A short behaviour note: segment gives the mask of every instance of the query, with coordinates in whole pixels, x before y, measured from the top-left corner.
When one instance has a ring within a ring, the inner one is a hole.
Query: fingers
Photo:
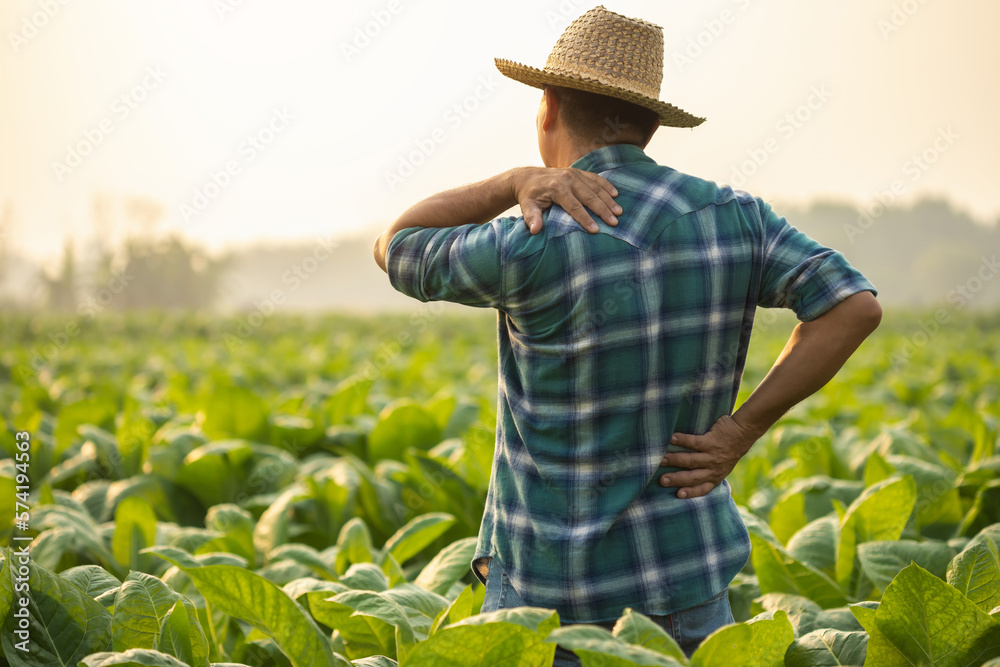
[[[617,215],[622,213],[622,208],[613,198],[619,194],[615,186],[599,175],[576,169],[563,169],[539,169],[531,171],[518,171],[519,179],[514,190],[515,197],[521,204],[522,213],[531,233],[536,234],[542,229],[542,211],[555,204],[563,208],[581,227],[594,234],[600,230],[590,211],[610,226],[618,225]]]
[[[580,224],[583,228],[592,233],[597,233],[599,228],[587,211],[586,207],[580,201],[572,191],[568,197],[561,196],[553,200],[558,204],[572,216],[574,220]],[[564,198],[564,202],[559,200]]]
[[[617,194],[617,189],[602,177],[589,173],[585,176],[581,175],[581,186],[577,194],[586,206],[593,211],[606,223],[613,226],[618,224],[617,214],[622,213],[622,208],[615,202],[613,197]]]
[[[700,436],[676,433],[671,437],[670,444],[678,445],[687,449],[698,451],[705,451],[705,436]]]
[[[713,458],[709,454],[700,452],[696,453],[670,452],[661,459],[661,465],[689,469],[709,467],[714,462]]]
[[[692,487],[709,482],[714,484],[718,476],[716,471],[711,469],[699,468],[701,469],[677,471],[661,475],[659,482],[661,487],[674,487],[679,488]]]
[[[692,487],[680,489],[677,493],[678,498],[693,498],[705,496],[714,489],[717,484],[713,482],[708,482]]]

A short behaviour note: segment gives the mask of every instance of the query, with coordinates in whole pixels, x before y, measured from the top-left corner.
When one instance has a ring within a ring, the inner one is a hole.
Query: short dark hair
[[[557,86],[545,86],[546,94],[554,94],[558,100],[560,117],[570,134],[579,141],[609,144],[620,143],[642,144],[659,124],[659,117],[654,111],[630,102],[612,97],[581,90]]]

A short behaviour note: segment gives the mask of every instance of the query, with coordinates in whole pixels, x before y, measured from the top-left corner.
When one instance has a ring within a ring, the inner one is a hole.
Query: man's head
[[[677,127],[695,127],[705,120],[659,99],[663,73],[664,40],[662,28],[648,21],[626,17],[597,6],[574,20],[558,40],[542,69],[499,58],[495,60],[497,68],[505,76],[545,91],[538,114],[539,147],[545,164],[551,166],[568,166],[577,158],[607,144],[631,143],[644,148],[658,125]]]
[[[616,98],[576,89],[551,85],[546,85],[536,119],[540,155],[547,166],[566,167],[593,150],[607,145],[629,143],[644,149],[661,123],[659,117],[653,110]]]

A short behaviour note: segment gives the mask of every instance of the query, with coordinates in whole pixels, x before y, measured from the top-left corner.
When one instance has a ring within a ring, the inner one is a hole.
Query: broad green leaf
[[[248,388],[229,385],[215,385],[204,398],[204,410],[206,417],[202,427],[206,435],[213,439],[240,438],[259,442],[265,439],[267,429],[268,409],[266,402]]]
[[[138,552],[156,543],[156,516],[154,511],[146,501],[139,497],[131,496],[120,501],[115,512],[115,528],[112,540],[112,553],[117,561],[132,570],[144,571],[150,569],[148,556],[140,556]]]
[[[423,515],[415,518],[402,527],[385,542],[384,551],[391,554],[402,565],[421,551],[448,530],[455,522],[455,517],[449,514],[437,512]]]
[[[890,477],[895,473],[895,469],[882,455],[877,452],[873,452],[868,458],[865,463],[864,472],[864,481],[865,487],[869,487]]]
[[[440,393],[428,401],[423,406],[428,413],[432,415],[442,430],[447,426],[449,419],[457,404],[457,398],[452,393]]]
[[[328,667],[335,664],[333,654],[328,639],[299,605],[274,584],[253,572],[230,565],[201,565],[186,553],[169,547],[154,547],[150,552],[172,563],[184,571],[198,590],[214,608],[248,623],[268,635],[295,667]]]
[[[1000,526],[995,525],[983,529],[950,563],[947,570],[947,581],[977,605],[980,609],[989,613],[1000,603]]]
[[[348,590],[346,586],[335,582],[311,578],[299,578],[285,585],[282,589],[288,596],[309,610],[311,610],[313,601],[320,602],[334,595]]]
[[[847,602],[844,594],[831,579],[821,572],[794,559],[779,547],[751,534],[750,536],[752,547],[751,557],[762,593],[788,593],[803,596],[814,601],[824,608],[843,606]]]
[[[160,628],[160,632],[156,648],[160,651],[175,657],[186,664],[196,667],[208,667],[208,652],[204,634],[192,636],[193,631],[197,633],[202,631],[196,614],[192,617],[182,601],[177,601],[164,618]]]
[[[751,535],[756,535],[766,541],[778,546],[782,546],[781,542],[777,538],[768,524],[763,519],[746,508],[742,506],[737,506],[742,519],[748,530]]]
[[[84,511],[66,507],[53,507],[44,509],[44,525],[64,528],[74,531],[74,538],[77,544],[116,576],[122,578],[126,576],[128,571],[120,565],[105,545],[104,541],[100,536],[100,529],[97,523]]]
[[[33,560],[41,566],[52,571],[59,570],[66,557],[67,553],[71,554],[75,553],[78,544],[76,538],[79,531],[71,528],[56,527],[48,529],[41,533],[33,540],[31,550]]]
[[[729,585],[729,597],[732,614],[737,622],[749,620],[754,614],[751,613],[751,607],[755,599],[761,596],[759,584],[756,576],[739,573]]]
[[[1000,655],[1000,625],[954,588],[916,564],[911,564],[901,571],[885,591],[875,615],[876,625],[912,664],[922,663],[938,667],[974,665]]]
[[[887,461],[896,469],[896,474],[914,477],[917,493],[915,509],[915,518],[919,528],[935,524],[947,524],[949,534],[954,526],[962,522],[963,512],[956,485],[956,475],[954,471],[939,463],[922,460],[909,456],[888,456]]]
[[[426,619],[426,624],[428,628],[435,618],[449,607],[449,601],[442,596],[425,590],[411,583],[403,583],[384,592],[383,596],[392,600],[404,609],[413,611]],[[414,615],[410,615],[411,623]]]
[[[753,602],[750,613],[755,615],[768,611],[782,610],[786,613],[797,637],[809,632],[809,629],[802,631],[804,625],[811,629],[814,624],[815,617],[823,611],[822,607],[808,598],[801,595],[782,593],[767,593]]]
[[[193,494],[207,507],[228,502],[236,498],[242,489],[244,473],[254,452],[247,441],[232,439],[210,442],[193,449],[184,458],[175,478],[176,483]]]
[[[821,475],[797,480],[783,492],[771,511],[770,524],[779,540],[784,544],[798,531],[809,523],[829,514],[833,511],[835,502],[851,503],[864,490],[860,482],[836,479]]]
[[[79,664],[84,667],[188,667],[187,663],[183,662],[172,656],[156,650],[146,649],[130,649],[124,652],[105,652],[95,653],[81,660]]]
[[[833,515],[824,517],[811,522],[794,534],[787,544],[786,551],[794,558],[828,575],[832,578],[835,574],[837,535],[839,528],[839,520]]]
[[[878,603],[870,602],[865,602],[850,605],[850,610],[868,634],[864,667],[912,667],[911,664],[881,630],[876,622],[876,614]]]
[[[844,665],[862,665],[865,659],[868,636],[864,631],[848,632],[827,629],[813,631],[795,640],[785,654],[784,663],[785,667],[838,667]]]
[[[630,608],[626,608],[623,614],[614,625],[612,632],[614,636],[630,644],[635,644],[675,659],[683,663],[687,663],[687,657],[677,643],[666,631],[663,627],[653,621],[649,617],[635,611]]]
[[[834,629],[848,632],[859,631],[863,629],[847,607],[843,607],[824,610],[812,600],[796,595],[770,593],[760,597],[752,606],[752,613],[759,614],[768,611],[782,610],[786,612],[795,632],[797,638],[819,629]]]
[[[388,587],[388,579],[384,572],[377,566],[371,563],[360,563],[351,566],[347,571],[340,579],[340,583],[352,589],[358,589],[376,591],[385,591]]]
[[[660,652],[640,646],[633,645],[622,639],[615,636],[605,628],[595,625],[575,624],[554,629],[545,640],[546,643],[555,643],[567,650],[574,652],[581,660],[583,667],[599,666],[614,667],[629,667],[637,665],[664,667],[678,667],[685,664],[674,659]]]
[[[382,559],[381,568],[388,580],[388,587],[391,588],[399,584],[407,581],[407,576],[398,562],[391,554],[382,554],[381,559]]]
[[[973,506],[963,520],[959,530],[961,535],[969,535],[982,530],[989,526],[1000,522],[1000,479],[993,479],[982,486],[977,493]]]
[[[326,403],[325,409],[329,425],[346,424],[350,419],[365,411],[367,397],[373,381],[358,376],[353,376],[341,382],[336,386]]]
[[[516,608],[502,609],[496,611],[474,615],[460,621],[452,626],[463,626],[468,625],[472,626],[487,625],[494,622],[502,622],[515,624],[545,636],[559,625],[558,614],[550,609],[531,607],[520,607]]]
[[[798,531],[808,523],[805,512],[805,496],[799,492],[789,495],[783,495],[771,509],[769,524],[778,540],[783,544],[787,544],[789,539]]]
[[[115,599],[112,627],[113,633],[112,650],[120,652],[132,648],[155,649],[163,620],[174,604],[180,600],[180,596],[158,578],[138,571],[132,571],[118,589]]]
[[[130,397],[126,397],[124,409],[119,413],[117,426],[114,440],[117,447],[117,457],[120,461],[123,472],[122,477],[128,477],[139,473],[151,443],[151,439],[156,429],[155,424],[144,414],[138,401]]]
[[[435,618],[429,634],[436,632],[441,626],[455,623],[472,615],[474,600],[474,596],[471,584],[465,587],[450,605]]]
[[[56,446],[53,453],[57,459],[68,448],[81,437],[77,434],[77,427],[86,424],[102,427],[112,426],[113,418],[117,411],[116,406],[107,398],[93,397],[64,405],[59,409],[55,434]]]
[[[858,557],[865,575],[875,584],[879,591],[883,591],[898,573],[912,561],[920,565],[936,576],[944,579],[947,567],[954,553],[947,543],[936,541],[917,542],[909,540],[875,541],[858,544]]]
[[[292,560],[309,568],[316,576],[331,580],[336,580],[338,576],[336,571],[314,547],[299,543],[287,543],[276,548],[267,555],[267,562],[282,560]]]
[[[234,504],[221,504],[210,507],[206,515],[205,524],[207,529],[221,534],[233,540],[239,547],[237,553],[252,564],[256,561],[253,538],[255,523],[253,516],[246,510]]]
[[[406,613],[395,600],[386,593],[380,593],[369,591],[354,590],[341,593],[329,598],[328,602],[332,603],[331,607],[323,609],[331,609],[333,604],[352,609],[351,617],[364,616],[376,619],[390,627],[394,628],[395,650],[389,656],[403,660],[416,643],[416,638],[408,617]],[[330,626],[340,628],[340,624]]]
[[[122,582],[103,568],[97,565],[82,565],[60,572],[61,577],[79,588],[90,597],[95,598],[120,586]]]
[[[436,593],[445,594],[451,586],[470,571],[471,561],[475,551],[478,539],[474,537],[468,537],[454,542],[437,553],[431,561],[422,570],[414,582],[419,586]]]
[[[357,614],[353,607],[334,601],[330,595],[319,600],[310,592],[309,597],[311,613],[317,621],[336,630],[340,640],[343,644],[345,654],[352,660],[377,655],[384,655],[397,658],[396,627],[370,614]]]
[[[192,625],[187,632],[192,649],[192,654],[199,664],[207,663],[209,651],[207,640],[198,620],[197,611],[189,600],[177,593],[157,577],[133,570],[118,589],[114,601],[112,624],[112,649],[117,652],[132,648],[158,649],[157,641],[161,635],[166,617],[172,608],[179,604],[184,610],[185,618]]]
[[[294,504],[309,497],[305,488],[302,484],[293,484],[285,489],[273,503],[262,514],[254,529],[253,541],[256,552],[267,554],[284,543],[288,542],[292,508]]]
[[[356,517],[346,523],[340,531],[337,542],[336,571],[340,574],[345,573],[351,564],[362,563],[371,563],[374,559],[374,550],[368,525],[360,518]]]
[[[422,450],[426,450],[438,443],[441,438],[442,430],[430,413],[410,399],[401,399],[386,406],[379,415],[379,419],[368,438],[369,463],[373,463],[382,459],[399,459],[408,448],[412,447]]]
[[[861,578],[856,573],[857,545],[863,542],[882,540],[898,540],[913,510],[916,500],[916,486],[912,477],[907,476],[901,479],[889,478],[865,490],[848,508],[842,520],[837,548],[836,579],[841,586],[853,590],[855,582]]]
[[[794,632],[785,612],[775,611],[772,619],[760,619],[723,627],[711,634],[692,655],[690,662],[691,667],[782,667],[784,654],[794,640]]]
[[[387,657],[380,655],[357,659],[351,662],[356,667],[395,667],[399,664],[397,661]]]
[[[546,667],[552,664],[556,645],[542,642],[558,625],[558,616],[551,610],[523,607],[472,616],[440,629],[425,641],[419,643],[399,667],[466,667],[470,665],[502,665],[506,667]]]
[[[3,629],[2,642],[4,654],[14,667],[74,667],[87,655],[107,648],[111,640],[111,616],[106,609],[89,597],[78,588],[54,573],[8,549],[1,584],[6,599],[11,601]],[[19,636],[19,610],[25,610],[29,637]],[[17,584],[23,583],[21,567],[27,568],[28,591],[19,591],[16,600],[14,594]],[[17,649],[18,642],[29,641],[27,652]],[[20,604],[20,599],[27,599],[27,607]]]

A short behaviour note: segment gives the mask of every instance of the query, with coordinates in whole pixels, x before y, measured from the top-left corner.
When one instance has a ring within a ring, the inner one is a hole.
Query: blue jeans
[[[649,616],[652,620],[661,626],[678,644],[689,658],[708,635],[723,626],[735,622],[730,606],[727,588],[705,602],[693,607],[667,615]],[[526,605],[511,585],[508,578],[495,559],[491,559],[486,584],[485,598],[482,607],[482,612],[488,612]],[[553,667],[579,667],[580,661],[576,654],[557,646]],[[611,629],[616,621],[610,621],[591,624]]]

